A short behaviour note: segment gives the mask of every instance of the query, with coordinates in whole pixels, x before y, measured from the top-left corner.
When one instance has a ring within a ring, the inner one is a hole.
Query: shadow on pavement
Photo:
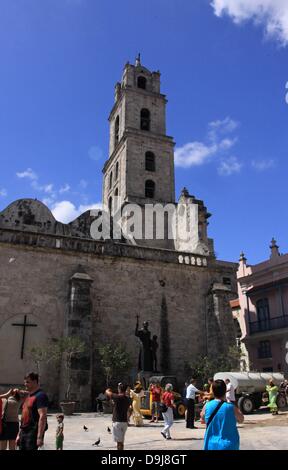
[[[191,438],[173,438],[173,441],[189,441],[200,440],[204,441],[204,437],[200,438],[193,437]]]

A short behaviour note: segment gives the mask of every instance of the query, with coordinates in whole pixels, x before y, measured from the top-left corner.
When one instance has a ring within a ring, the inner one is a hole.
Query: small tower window
[[[140,128],[141,130],[150,131],[150,112],[148,109],[144,108],[141,111],[141,119]]]
[[[115,121],[115,146],[119,141],[119,117],[118,115]]]
[[[143,76],[139,76],[137,80],[137,84],[138,88],[144,89],[145,91],[146,87],[147,81],[145,77]]]
[[[115,182],[118,178],[119,172],[119,162],[116,163],[115,176]]]
[[[114,193],[114,198],[115,196],[114,201],[114,206],[116,210],[118,207],[118,202],[119,192],[117,187]]]
[[[112,197],[110,197],[108,203],[108,208],[111,215],[112,209]]]
[[[155,183],[151,180],[147,180],[145,183],[145,197],[148,198],[154,198],[155,192]]]
[[[155,170],[155,157],[154,153],[149,151],[145,153],[145,169],[146,171],[150,171],[154,172]]]
[[[113,174],[112,171],[111,171],[109,179],[109,189],[113,188],[112,187],[113,178]]]

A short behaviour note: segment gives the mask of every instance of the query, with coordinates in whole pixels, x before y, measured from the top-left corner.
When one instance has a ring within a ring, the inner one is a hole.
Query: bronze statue
[[[153,367],[152,348],[151,333],[148,329],[149,323],[146,321],[143,322],[143,328],[139,329],[139,317],[137,314],[136,318],[136,322],[135,335],[139,338],[141,342],[141,346],[139,355],[138,366],[138,370],[145,371],[152,371]]]

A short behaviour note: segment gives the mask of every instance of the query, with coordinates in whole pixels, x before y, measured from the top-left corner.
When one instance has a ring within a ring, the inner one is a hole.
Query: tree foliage
[[[106,385],[107,387],[113,385],[117,382],[122,381],[128,377],[129,370],[131,367],[131,363],[130,354],[126,350],[125,346],[121,344],[106,344],[99,347],[98,350],[99,355],[101,364],[105,374]]]
[[[236,346],[231,346],[228,350],[226,354],[215,355],[214,357],[206,356],[200,356],[196,357],[194,361],[189,362],[185,362],[184,366],[184,370],[186,377],[192,377],[197,378],[202,385],[207,382],[208,377],[213,377],[216,372],[240,371],[240,361],[243,355],[240,349]]]
[[[35,364],[38,375],[41,377],[42,367],[42,363],[47,364],[53,361],[57,360],[57,354],[55,354],[55,344],[51,343],[53,342],[51,341],[48,342],[43,344],[35,344],[33,347],[32,346],[28,352],[28,357],[32,359],[32,360]]]
[[[84,353],[86,348],[84,342],[79,337],[73,336],[67,336],[58,339],[54,342],[50,341],[50,342],[33,346],[30,350],[29,355],[36,365],[38,374],[40,375],[41,364],[52,362],[60,363],[61,358],[64,362],[65,369],[67,376],[65,397],[66,401],[70,399],[70,393],[72,377],[71,374],[72,359]]]
[[[70,399],[70,394],[72,379],[71,371],[72,361],[75,357],[78,357],[85,352],[86,348],[85,344],[79,337],[75,336],[66,336],[68,337],[63,337],[59,339],[56,345],[55,354],[56,356],[61,357],[64,361],[65,368],[67,376],[65,399],[68,400]]]

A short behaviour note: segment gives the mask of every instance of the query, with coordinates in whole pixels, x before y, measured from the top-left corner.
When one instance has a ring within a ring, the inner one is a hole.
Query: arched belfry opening
[[[115,133],[114,138],[115,144],[116,146],[119,141],[119,116],[117,116],[115,122]]]
[[[141,130],[150,131],[150,112],[148,109],[144,108],[142,110],[141,108],[140,123],[140,128]]]
[[[155,156],[153,152],[148,151],[148,152],[145,153],[145,169],[146,171],[155,172]]]
[[[137,86],[138,88],[146,90],[147,83],[147,79],[143,76],[139,76],[137,80]]]
[[[147,180],[145,183],[145,197],[148,198],[154,198],[155,196],[155,185],[154,181],[150,180]]]

